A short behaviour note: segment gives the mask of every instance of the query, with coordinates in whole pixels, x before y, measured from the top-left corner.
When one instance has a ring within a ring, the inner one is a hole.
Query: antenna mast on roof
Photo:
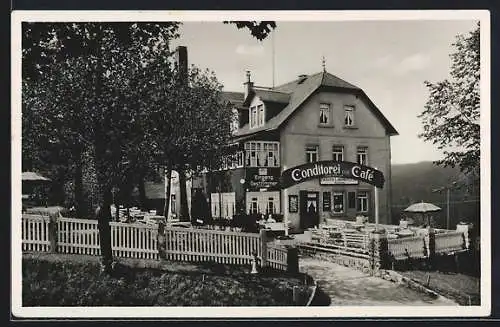
[[[274,89],[275,85],[275,37],[276,31],[275,29],[272,33],[272,41],[271,39],[272,45],[272,86]]]
[[[322,56],[322,62],[323,72],[326,72],[326,61],[324,56]]]

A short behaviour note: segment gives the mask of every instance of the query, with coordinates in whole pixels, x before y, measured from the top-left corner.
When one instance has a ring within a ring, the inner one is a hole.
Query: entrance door
[[[313,227],[319,225],[319,192],[300,191],[299,196],[300,194],[300,225],[301,229],[305,229]]]

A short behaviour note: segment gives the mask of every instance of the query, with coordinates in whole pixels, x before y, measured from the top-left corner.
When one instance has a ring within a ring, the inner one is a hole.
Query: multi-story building
[[[399,134],[376,106],[361,89],[327,72],[323,71],[312,75],[301,75],[294,81],[272,88],[254,86],[248,73],[243,93],[227,92],[223,94],[225,100],[233,104],[235,115],[233,144],[234,154],[224,159],[221,169],[207,173],[203,186],[210,202],[213,217],[230,217],[237,213],[281,214],[288,220],[291,230],[300,230],[316,225],[327,218],[346,218],[364,215],[374,220],[374,187],[362,181],[337,177],[319,177],[284,188],[280,183],[280,176],[284,170],[307,163],[326,160],[356,162],[366,166],[375,167],[385,175],[385,186],[378,191],[380,223],[390,223],[391,164],[390,137]]]

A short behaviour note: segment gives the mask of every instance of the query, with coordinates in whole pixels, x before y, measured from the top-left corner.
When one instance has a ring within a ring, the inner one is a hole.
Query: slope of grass
[[[187,272],[183,271],[175,272],[156,269],[132,268],[121,264],[112,277],[102,274],[98,262],[55,261],[32,258],[23,258],[23,267],[22,294],[23,306],[288,306],[293,305],[293,286],[299,287],[302,306],[307,300],[308,288],[303,285],[303,278],[296,276],[281,276],[275,273],[271,274],[249,275],[245,268],[231,267],[231,273],[227,273],[228,268],[221,269],[217,266],[210,268],[211,273]],[[201,270],[206,271],[207,265]]]
[[[446,297],[453,299],[462,305],[480,305],[480,280],[479,278],[463,274],[437,271],[423,271],[416,270],[412,271],[406,271],[401,274],[412,279]]]

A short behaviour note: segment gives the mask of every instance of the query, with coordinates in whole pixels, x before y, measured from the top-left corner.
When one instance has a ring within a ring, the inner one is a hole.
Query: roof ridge
[[[262,87],[264,88],[255,87],[255,86],[253,87],[260,91],[266,91],[280,93],[289,95],[290,94],[294,92],[288,92],[280,90],[276,90],[272,88]]]

